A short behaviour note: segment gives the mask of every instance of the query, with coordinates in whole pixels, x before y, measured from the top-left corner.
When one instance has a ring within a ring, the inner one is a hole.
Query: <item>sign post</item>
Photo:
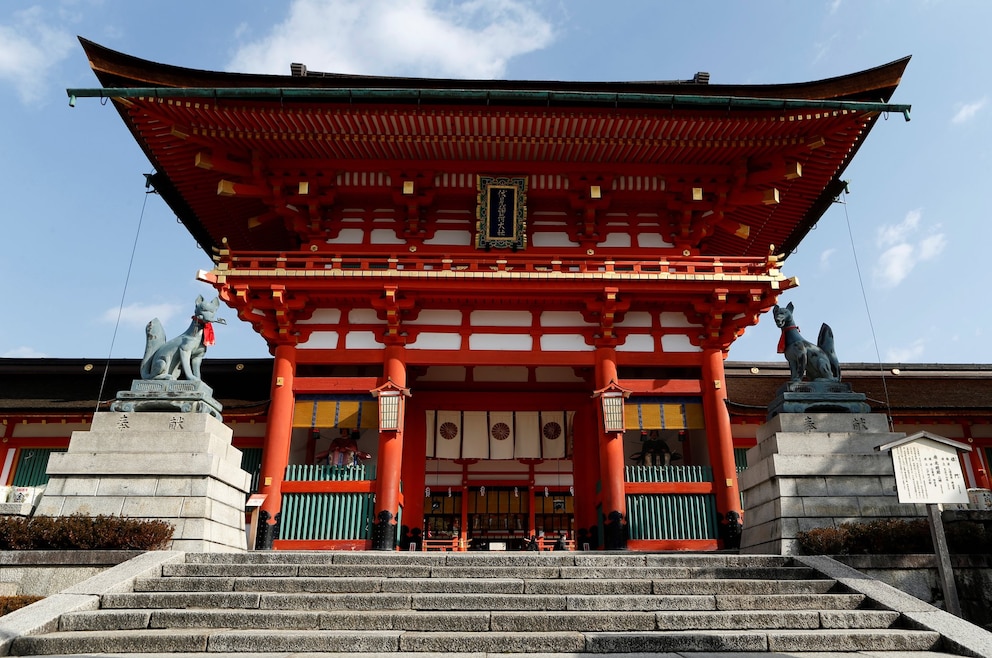
[[[267,497],[267,494],[260,494],[256,493],[251,495],[246,502],[247,550],[254,551],[257,537],[258,511],[261,506]]]
[[[905,438],[876,447],[878,451],[889,450],[892,457],[899,503],[927,503],[929,524],[945,599],[946,611],[961,618],[961,610],[941,515],[942,504],[968,503],[969,499],[958,453],[972,451],[972,446],[923,431]]]

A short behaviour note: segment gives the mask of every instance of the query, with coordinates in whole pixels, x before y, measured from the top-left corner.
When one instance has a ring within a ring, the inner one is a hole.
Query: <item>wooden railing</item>
[[[421,551],[467,551],[468,540],[456,536],[456,537],[437,539],[425,539],[421,540]],[[539,551],[555,551],[558,544],[558,539],[554,537],[538,537],[536,540]],[[563,542],[565,546],[565,550],[572,551],[576,550],[576,541],[573,539],[565,539]]]
[[[421,539],[421,551],[462,551],[466,550],[464,541],[455,535],[455,537],[439,539]]]
[[[375,467],[371,464],[360,464],[352,466],[336,466],[321,464],[291,464],[286,467],[284,481],[366,481],[375,479]]]
[[[350,256],[303,252],[274,253],[270,252],[222,252],[215,274],[251,276],[301,276],[314,277],[369,276],[446,277],[455,274],[493,276],[493,272],[538,278],[576,277],[609,278],[691,278],[734,277],[757,278],[778,277],[775,258],[719,257],[669,257],[653,260],[582,259],[578,258],[543,260],[532,255],[506,254],[499,258],[434,256],[430,255],[406,256],[402,259],[391,256]]]
[[[711,466],[682,465],[656,466],[625,466],[625,481],[635,483],[656,482],[660,483],[693,482],[712,482],[713,478]]]

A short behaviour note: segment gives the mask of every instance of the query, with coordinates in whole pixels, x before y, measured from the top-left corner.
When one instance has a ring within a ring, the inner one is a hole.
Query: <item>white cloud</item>
[[[947,242],[944,234],[938,233],[927,237],[920,241],[918,247],[921,260],[931,260],[943,252]]]
[[[29,346],[21,346],[0,354],[0,357],[5,358],[29,358],[34,359],[43,358],[47,358],[47,354],[40,352]]]
[[[828,248],[823,251],[820,256],[819,261],[820,266],[821,270],[826,270],[830,268],[832,256],[836,252],[836,248]]]
[[[890,363],[904,363],[918,361],[925,351],[925,340],[921,338],[914,340],[909,346],[891,348],[886,351],[886,361]]]
[[[876,235],[876,242],[881,247],[894,245],[905,241],[906,237],[917,230],[922,216],[922,209],[909,211],[903,221],[897,224],[884,225],[879,228]]]
[[[838,34],[834,33],[824,40],[820,41],[814,43],[814,48],[813,63],[817,63],[826,58],[830,54],[833,44],[838,39]]]
[[[70,31],[51,24],[52,19],[39,5],[25,10],[14,13],[9,23],[0,25],[0,82],[13,85],[23,103],[35,103],[43,97],[48,87],[48,76],[60,61],[67,57],[76,43]]]
[[[945,235],[940,230],[939,224],[930,228],[930,234],[918,239],[916,235],[920,230],[922,215],[921,209],[908,212],[902,223],[881,226],[876,233],[876,242],[883,250],[874,269],[874,279],[877,286],[884,288],[893,288],[905,279],[919,263],[936,259],[945,249],[947,242]]]
[[[958,109],[953,118],[951,119],[952,123],[963,123],[968,121],[971,119],[987,105],[987,98],[982,98],[981,100],[969,103],[959,104]]]
[[[471,0],[460,2],[433,0],[293,0],[287,19],[275,27],[267,37],[241,46],[228,67],[238,72],[288,74],[290,63],[299,62],[316,71],[357,74],[493,79],[504,75],[509,58],[546,47],[553,39],[552,26],[523,0]]]
[[[913,258],[913,245],[902,243],[889,248],[881,254],[875,269],[875,280],[881,287],[894,287],[907,277],[915,265]]]
[[[156,317],[162,322],[168,335],[170,335],[169,321],[183,310],[181,305],[164,303],[158,304],[143,304],[137,303],[126,306],[120,310],[120,321],[122,326],[143,327],[151,320]],[[119,308],[109,308],[102,314],[101,319],[105,322],[116,323],[118,316]],[[173,333],[178,334],[184,330],[185,326],[175,327]]]

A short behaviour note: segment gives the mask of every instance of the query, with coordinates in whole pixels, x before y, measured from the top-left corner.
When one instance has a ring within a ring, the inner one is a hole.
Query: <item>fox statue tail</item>
[[[166,341],[164,329],[158,318],[153,318],[146,326],[146,348],[141,363],[140,372],[143,379],[149,379],[151,363],[155,353]]]
[[[839,361],[835,351],[834,340],[834,336],[831,328],[825,323],[821,325],[817,341],[817,346],[822,350],[829,360],[832,373],[838,382],[841,380],[841,370]]]

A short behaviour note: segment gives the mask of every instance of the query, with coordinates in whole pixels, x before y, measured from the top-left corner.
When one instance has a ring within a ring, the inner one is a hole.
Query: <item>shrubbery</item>
[[[43,599],[45,597],[35,596],[28,596],[19,595],[15,596],[0,596],[0,616],[4,615]]]
[[[63,517],[0,517],[0,550],[157,550],[166,548],[171,540],[174,528],[171,524],[160,520],[141,520],[110,516],[91,517],[78,515]]]
[[[909,520],[893,519],[882,519],[864,523],[849,523],[829,528],[820,528],[798,533],[797,538],[801,552],[808,555],[895,554],[930,553],[934,552],[928,521],[924,519]],[[963,554],[992,552],[992,536],[982,524],[967,522],[956,522],[945,526],[949,552]]]

